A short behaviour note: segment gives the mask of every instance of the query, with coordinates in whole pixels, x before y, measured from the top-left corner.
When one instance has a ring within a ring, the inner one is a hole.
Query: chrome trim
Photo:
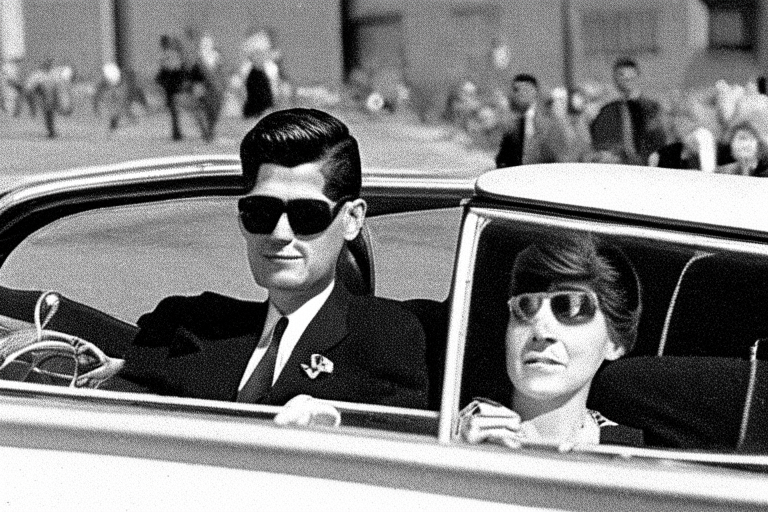
[[[242,174],[239,157],[235,155],[203,155],[199,156],[174,156],[139,160],[122,163],[79,168],[37,175],[23,179],[8,188],[0,199],[0,212],[24,201],[32,200],[52,194],[123,185],[128,186],[152,182],[160,182],[173,179],[185,179],[200,176],[238,176]],[[363,190],[365,194],[372,195],[385,193],[394,197],[422,196],[426,193],[439,197],[470,197],[475,189],[475,179],[429,177],[428,173],[396,169],[368,168],[363,173]]]
[[[119,172],[113,169],[104,169],[100,172],[91,172],[90,168],[72,175],[42,176],[40,180],[33,180],[16,187],[0,198],[0,212],[20,203],[54,194],[70,192],[86,189],[93,189],[123,185],[128,186],[178,179],[194,178],[202,175],[211,176],[236,176],[240,174],[240,168],[227,165],[211,165],[202,163],[195,165],[185,165],[170,167],[133,168],[127,169],[119,168]]]
[[[468,321],[470,297],[474,265],[479,237],[484,226],[487,221],[470,210],[465,217],[462,228],[455,267],[455,273],[453,295],[450,312],[446,352],[445,373],[441,399],[440,420],[438,428],[438,440],[442,443],[450,443],[455,427],[454,412],[458,407],[466,334]]]
[[[70,398],[85,402],[161,406],[171,409],[177,410],[181,407],[207,412],[257,412],[276,415],[283,407],[279,406],[220,401],[207,399],[188,398],[97,389],[60,387],[33,383],[0,380],[0,397],[9,392],[19,396],[31,398]],[[425,419],[438,419],[438,411],[432,411],[380,405],[328,400],[323,400],[344,411],[414,417]]]
[[[768,256],[768,244],[719,238],[714,235],[706,235],[689,233],[682,229],[660,227],[630,226],[621,224],[619,220],[593,221],[595,220],[562,218],[547,214],[511,210],[494,209],[486,207],[476,207],[471,209],[479,215],[492,219],[519,221],[530,224],[567,229],[572,229],[592,232],[605,235],[615,235],[645,240],[650,239],[670,243],[686,245],[694,247],[715,250],[737,252],[754,255]]]
[[[670,302],[662,329],[659,346],[657,352],[657,356],[662,356],[665,348],[674,310],[685,275],[692,264],[701,259],[712,256],[714,254],[701,251],[697,251],[685,265],[681,271],[671,298]]]

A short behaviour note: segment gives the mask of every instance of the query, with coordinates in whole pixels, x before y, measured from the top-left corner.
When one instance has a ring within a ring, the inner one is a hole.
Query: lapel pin
[[[304,363],[300,365],[309,378],[315,379],[322,373],[327,373],[329,374],[333,372],[334,366],[333,362],[320,354],[312,354],[309,365]]]

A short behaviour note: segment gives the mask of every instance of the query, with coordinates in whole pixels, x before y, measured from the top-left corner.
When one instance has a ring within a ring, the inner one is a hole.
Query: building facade
[[[610,82],[611,63],[619,56],[632,56],[641,63],[646,90],[657,94],[715,82],[718,77],[742,83],[768,71],[768,2],[759,0],[499,0],[27,0],[0,0],[0,52],[4,60],[24,57],[28,67],[47,57],[74,65],[81,79],[94,79],[105,61],[113,61],[134,69],[139,77],[150,81],[156,69],[160,34],[181,34],[187,28],[212,35],[228,68],[237,69],[242,59],[240,47],[245,37],[256,28],[269,28],[282,55],[282,73],[295,83],[338,85],[356,66],[368,69],[394,68],[412,84],[430,90],[441,90],[465,78],[508,81],[513,74],[525,72],[536,75],[545,87],[592,82]],[[508,51],[509,65],[501,69],[492,63],[495,50]]]

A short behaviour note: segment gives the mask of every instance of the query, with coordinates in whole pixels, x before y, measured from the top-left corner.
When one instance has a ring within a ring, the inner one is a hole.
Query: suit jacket
[[[274,100],[269,80],[265,72],[261,69],[255,67],[250,71],[246,81],[246,99],[243,106],[243,117],[258,117],[266,110],[270,108],[274,105]]]
[[[524,141],[524,116],[520,115],[514,118],[511,123],[511,129],[503,135],[496,158],[496,167],[501,168],[527,164],[560,162],[576,160],[574,147],[576,135],[566,119],[557,119],[553,116],[546,113],[546,107],[538,104],[533,119],[533,134]]]
[[[639,98],[627,100],[627,107],[629,111],[632,128],[632,136],[635,150],[643,165],[648,162],[648,157],[666,144],[667,135],[664,125],[664,112],[657,102],[640,96]],[[615,100],[602,107],[596,118],[592,122],[590,128],[593,147],[595,151],[609,151],[621,156],[625,161],[628,157],[624,150],[624,131],[622,118],[623,100]]]
[[[371,297],[352,295],[338,280],[329,298],[306,328],[269,393],[257,402],[280,406],[298,394],[308,394],[317,398],[426,409],[428,385],[424,333],[416,317],[394,301]],[[178,396],[222,400],[235,400],[242,375],[262,332],[268,303],[250,302],[206,292],[194,297],[170,297],[161,301],[153,312],[143,315],[138,322],[140,330],[125,356],[126,365],[121,375],[128,380],[147,386],[153,392]],[[321,373],[313,380],[301,367],[302,363],[309,364],[312,354],[321,354],[334,363],[333,373]]]

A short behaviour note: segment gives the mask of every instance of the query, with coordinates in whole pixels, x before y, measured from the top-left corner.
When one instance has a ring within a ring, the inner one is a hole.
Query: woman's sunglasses
[[[532,293],[526,293],[513,296],[509,299],[508,304],[510,311],[518,320],[528,323],[532,321],[541,308],[545,300],[548,300],[550,309],[554,317],[561,323],[565,325],[577,325],[587,323],[593,319],[599,306],[598,298],[595,293],[589,290],[564,290],[560,291]]]
[[[322,232],[328,228],[344,204],[354,198],[350,196],[345,196],[339,199],[333,207],[328,203],[319,199],[295,199],[284,201],[276,197],[253,195],[239,199],[238,204],[241,222],[247,231],[254,234],[269,234],[273,232],[283,213],[287,213],[289,223],[295,235],[312,235]]]

